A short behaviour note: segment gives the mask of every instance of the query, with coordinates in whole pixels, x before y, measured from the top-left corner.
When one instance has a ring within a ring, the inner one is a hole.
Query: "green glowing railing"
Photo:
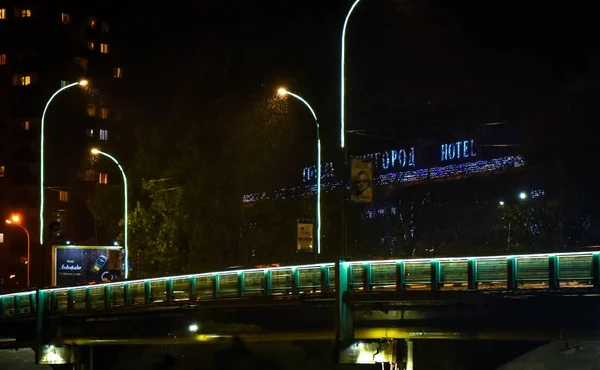
[[[362,292],[366,291],[443,290],[512,290],[590,288],[600,289],[600,253],[577,252],[569,253],[461,258],[446,258],[343,262],[347,266],[349,291]],[[334,263],[228,271],[127,281],[96,285],[46,289],[41,291],[47,297],[44,301],[45,308],[51,312],[68,312],[127,307],[178,304],[210,300],[246,297],[305,295],[327,295],[334,292],[336,268]],[[33,315],[36,311],[36,291],[0,295],[0,317]]]

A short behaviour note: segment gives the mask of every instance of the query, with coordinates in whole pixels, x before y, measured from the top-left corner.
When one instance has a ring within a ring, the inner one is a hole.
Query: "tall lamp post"
[[[44,240],[43,236],[44,224],[44,173],[45,169],[44,167],[45,157],[44,153],[45,135],[45,117],[48,109],[51,103],[56,96],[60,93],[70,88],[78,85],[84,87],[88,84],[87,80],[81,80],[81,81],[70,84],[63,87],[57,90],[49,99],[46,104],[42,115],[41,120],[40,153],[40,208],[39,212],[40,224],[40,232],[39,237],[40,245],[43,245]]]
[[[340,98],[341,96],[340,109],[341,124],[340,129],[340,145],[343,150],[345,147],[345,135],[346,131],[345,124],[345,48],[345,41],[346,33],[348,22],[353,11],[358,4],[362,0],[356,0],[350,8],[346,16],[343,26],[341,40],[341,91]]]
[[[316,215],[316,224],[317,230],[316,247],[317,255],[321,254],[321,149],[320,132],[320,128],[317,117],[313,109],[307,101],[300,96],[288,91],[284,88],[278,89],[278,94],[281,96],[289,95],[301,101],[310,111],[315,121],[316,126],[317,140],[317,180]]]
[[[11,218],[6,220],[6,224],[10,225],[14,225],[20,227],[25,233],[27,237],[27,288],[31,287],[30,286],[30,261],[31,249],[30,234],[28,230],[21,222],[21,217],[17,215],[12,215]]]
[[[345,42],[347,27],[350,17],[356,7],[361,0],[355,0],[348,12],[345,18],[342,31],[341,42],[341,57],[340,82],[341,86],[340,99],[340,146],[343,150],[344,166],[344,170],[347,171],[347,149],[345,139],[346,134],[345,117],[345,57],[346,49]],[[343,180],[342,183],[342,251],[343,257],[346,257],[347,251],[347,242],[346,211],[346,186]]]
[[[125,279],[128,279],[129,266],[128,257],[128,193],[127,178],[124,170],[118,161],[111,155],[94,148],[90,152],[95,155],[99,154],[109,158],[117,165],[122,174],[123,179],[124,193],[124,269]]]

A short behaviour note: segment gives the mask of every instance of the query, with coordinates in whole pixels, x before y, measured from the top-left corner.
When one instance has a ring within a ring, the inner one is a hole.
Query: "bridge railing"
[[[44,294],[45,310],[52,312],[69,312],[128,307],[192,303],[198,301],[245,297],[303,295],[322,295],[334,292],[336,268],[334,263],[240,270],[155,278],[95,285],[59,288],[0,295],[0,317],[31,315],[36,312],[36,294]],[[349,290],[357,292],[389,290],[393,291],[416,290],[479,290],[560,289],[592,287],[600,289],[600,254],[589,252],[455,258],[414,259],[375,261],[343,262],[348,268]]]

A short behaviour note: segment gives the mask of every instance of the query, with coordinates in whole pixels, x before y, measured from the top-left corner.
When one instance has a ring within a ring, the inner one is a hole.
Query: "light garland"
[[[397,183],[408,184],[421,182],[427,180],[447,180],[452,177],[461,176],[472,176],[510,168],[516,168],[524,166],[524,159],[520,156],[509,156],[488,160],[482,160],[451,165],[434,167],[426,169],[420,169],[386,174],[375,177],[374,182],[374,186],[388,185]],[[294,198],[315,196],[317,187],[316,185],[305,185],[277,190],[271,197],[267,192],[262,192],[244,195],[243,200],[244,203],[250,203],[267,200],[272,198],[276,200],[282,200]],[[345,182],[341,181],[329,182],[321,183],[321,192],[330,192],[341,188]]]

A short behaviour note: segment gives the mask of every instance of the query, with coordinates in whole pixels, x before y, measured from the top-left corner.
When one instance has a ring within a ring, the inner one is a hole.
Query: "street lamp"
[[[100,154],[112,160],[118,167],[122,174],[123,179],[124,191],[124,269],[125,279],[128,279],[129,264],[128,261],[128,193],[127,178],[125,172],[119,162],[111,155],[95,148],[91,149],[91,153],[96,155]]]
[[[14,225],[19,227],[25,231],[27,238],[27,286],[29,289],[30,285],[30,244],[31,246],[30,239],[30,234],[27,228],[21,224],[21,217],[18,215],[12,215],[11,218],[6,220],[6,224],[10,225]]]
[[[317,133],[317,185],[316,216],[317,238],[316,249],[318,256],[321,251],[321,149],[320,132],[320,128],[317,117],[313,109],[307,101],[300,96],[288,91],[284,88],[279,88],[277,92],[281,96],[289,95],[301,101],[310,111],[315,121]]]
[[[355,0],[348,12],[345,18],[342,31],[341,42],[341,58],[340,81],[341,86],[340,101],[340,146],[343,150],[344,165],[345,168],[347,166],[347,149],[345,141],[346,128],[345,125],[345,54],[346,50],[345,41],[348,22],[352,13],[360,1],[361,0]],[[343,257],[346,257],[347,251],[347,245],[346,208],[346,201],[347,191],[346,186],[342,180],[342,207],[341,211],[342,215],[342,253]]]
[[[345,40],[347,25],[351,15],[353,11],[358,4],[362,0],[356,0],[350,8],[346,16],[343,26],[341,41],[341,95],[340,112],[341,120],[340,133],[340,137],[341,149],[345,148]]]
[[[60,93],[70,88],[78,85],[84,87],[88,85],[88,80],[81,80],[81,81],[70,84],[60,88],[50,97],[46,104],[42,115],[41,120],[40,153],[40,216],[40,232],[39,237],[40,245],[43,245],[44,214],[44,162],[45,158],[44,154],[45,128],[45,118],[47,110],[50,104],[55,97]]]

